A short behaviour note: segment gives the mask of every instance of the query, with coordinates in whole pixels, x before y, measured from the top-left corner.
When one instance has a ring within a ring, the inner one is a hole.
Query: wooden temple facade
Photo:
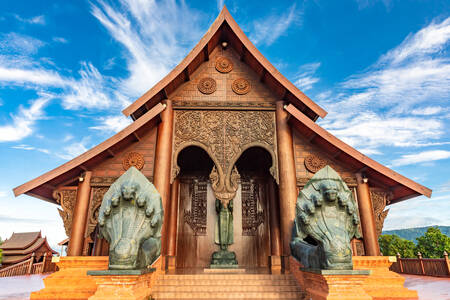
[[[316,119],[325,117],[327,113],[285,78],[255,47],[224,8],[205,35],[181,63],[153,87],[122,112],[135,121],[112,137],[70,161],[14,189],[15,196],[26,194],[60,205],[59,211],[69,240],[68,256],[89,256],[108,255],[107,241],[97,238],[97,215],[104,194],[112,183],[131,166],[138,168],[155,186],[162,196],[164,211],[164,221],[162,237],[162,254],[168,268],[208,267],[212,252],[218,248],[214,243],[215,198],[234,199],[234,243],[229,250],[235,251],[240,267],[279,267],[290,254],[289,245],[298,192],[317,171],[327,164],[336,170],[354,192],[360,214],[362,239],[352,241],[354,255],[379,255],[378,238],[388,211],[386,206],[420,195],[431,196],[431,190],[397,173],[367,157],[335,137],[317,124]]]

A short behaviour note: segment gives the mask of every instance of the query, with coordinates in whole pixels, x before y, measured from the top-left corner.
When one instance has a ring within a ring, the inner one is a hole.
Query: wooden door
[[[215,210],[215,198],[210,183],[205,177],[197,176],[185,176],[180,178],[180,187],[177,253],[177,268],[204,268],[209,267],[212,253],[218,250],[218,246],[214,242],[214,230],[217,219],[217,214]],[[265,188],[264,181],[260,178],[243,176],[233,202],[234,206],[233,216],[234,234],[234,244],[228,248],[236,253],[239,266],[248,268],[257,267],[267,267],[270,253],[270,245],[267,192]]]

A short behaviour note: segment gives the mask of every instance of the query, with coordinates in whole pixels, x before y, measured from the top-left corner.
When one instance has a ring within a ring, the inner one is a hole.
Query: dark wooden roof
[[[209,55],[218,44],[226,41],[240,55],[241,59],[260,76],[260,80],[281,99],[285,99],[294,105],[307,116],[314,121],[319,117],[325,117],[327,112],[313,101],[288,80],[264,57],[243,32],[231,15],[225,5],[220,14],[199,42],[192,50],[169,74],[123,111],[126,116],[130,116],[135,120],[139,118],[147,111],[157,103],[166,98],[182,84],[190,79],[190,75],[205,61],[209,60]]]
[[[110,138],[84,153],[62,165],[36,178],[13,189],[15,196],[26,194],[32,196],[54,203],[56,202],[52,195],[53,191],[59,186],[75,181],[82,172],[109,157],[114,153],[138,140],[140,135],[142,135],[151,128],[156,125],[159,120],[159,115],[165,108],[164,104],[159,103],[138,120],[134,122]]]
[[[32,253],[39,249],[39,248],[43,246],[56,255],[57,252],[52,249],[47,243],[47,239],[42,237],[40,232],[26,232],[24,233],[13,233],[10,239],[6,240],[0,247],[2,250],[2,264],[14,264],[25,260],[31,257]]]
[[[432,192],[431,189],[425,187],[411,180],[384,166],[361,153],[347,144],[340,140],[304,115],[292,105],[289,105],[284,108],[294,117],[289,120],[293,127],[310,141],[318,146],[336,160],[340,161],[344,164],[353,169],[354,172],[363,172],[369,179],[371,186],[378,186],[389,190],[394,194],[390,204],[411,198],[417,196],[422,195],[430,197]]]
[[[5,241],[0,245],[0,249],[6,250],[15,249],[25,249],[29,247],[35,243],[40,237],[41,239],[41,232],[24,232],[22,233],[13,233],[13,234],[10,238]]]

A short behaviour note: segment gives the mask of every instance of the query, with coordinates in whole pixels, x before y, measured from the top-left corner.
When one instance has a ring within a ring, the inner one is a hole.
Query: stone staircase
[[[290,274],[200,274],[160,274],[156,279],[152,291],[152,299],[238,299],[303,299],[304,295],[294,277]]]

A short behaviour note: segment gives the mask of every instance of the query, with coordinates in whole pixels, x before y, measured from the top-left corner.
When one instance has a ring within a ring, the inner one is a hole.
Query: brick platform
[[[104,256],[73,256],[69,257],[61,257],[59,262],[56,263],[60,270],[50,275],[43,280],[45,288],[30,294],[30,299],[36,300],[65,299],[63,300],[76,299],[86,299],[94,294],[97,288],[95,281],[91,277],[87,275],[87,270],[105,270],[108,266],[108,257]]]

